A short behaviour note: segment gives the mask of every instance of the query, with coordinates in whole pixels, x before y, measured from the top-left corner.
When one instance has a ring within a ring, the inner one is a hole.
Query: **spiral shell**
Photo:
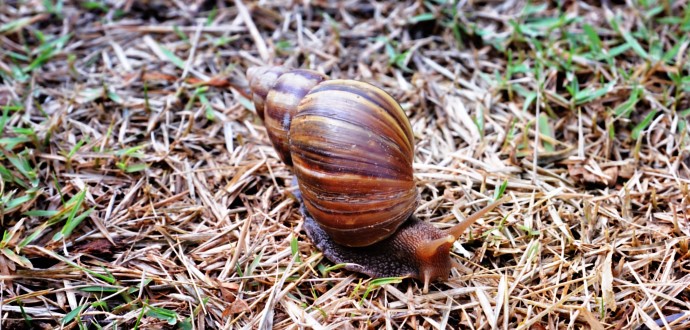
[[[418,195],[414,181],[412,167],[414,147],[411,126],[402,108],[390,95],[373,85],[353,80],[326,80],[325,76],[309,70],[292,70],[278,75],[265,97],[265,121],[268,133],[282,160],[293,166],[306,209],[336,243],[348,246],[366,246],[382,240],[391,235],[412,213],[417,206]],[[250,87],[260,71],[275,72],[267,69],[251,71]]]

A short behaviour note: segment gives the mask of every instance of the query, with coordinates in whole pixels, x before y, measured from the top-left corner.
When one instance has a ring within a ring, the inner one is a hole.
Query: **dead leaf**
[[[142,80],[147,81],[162,81],[173,82],[177,80],[177,77],[172,75],[162,73],[158,72],[147,72],[142,75]]]
[[[235,315],[244,312],[249,312],[250,310],[249,306],[245,301],[241,299],[236,300],[230,304],[230,306],[225,309],[222,314],[224,318],[225,317]]]
[[[11,94],[8,89],[0,89],[0,106],[5,106],[10,104],[11,100]]]
[[[141,79],[142,81],[153,82],[173,82],[178,79],[176,76],[159,72],[152,72],[148,71],[143,73],[137,72],[123,74],[122,76],[124,80],[130,82],[135,81]]]
[[[604,306],[610,310],[615,312],[617,308],[616,304],[615,297],[613,290],[612,260],[613,251],[609,251],[606,257],[602,266],[601,277],[601,285],[603,294]]]
[[[89,241],[83,244],[84,245],[79,245],[75,247],[75,252],[80,253],[86,254],[101,255],[112,255],[114,251],[115,246],[111,242],[106,239],[97,239],[95,240]]]
[[[237,77],[231,76],[218,75],[211,78],[207,80],[202,80],[197,78],[191,77],[186,80],[186,82],[191,84],[194,86],[207,86],[219,88],[226,88],[231,87],[235,89],[239,92],[244,96],[249,98],[251,94],[248,85],[247,81]]]
[[[547,330],[546,326],[545,328],[541,323],[534,323],[530,328],[530,330]]]
[[[582,184],[588,187],[601,187],[605,186],[612,187],[616,185],[619,175],[619,169],[617,166],[613,166],[602,169],[600,173],[595,173],[587,169],[586,163],[568,163],[567,165],[569,174],[574,182]]]
[[[230,83],[227,77],[218,76],[214,76],[207,80],[203,80],[198,78],[191,77],[187,79],[187,82],[196,86],[200,86],[223,87],[229,87]]]
[[[585,308],[580,308],[580,312],[581,314],[590,326],[590,329],[595,330],[603,330],[605,329],[600,320],[597,319],[593,313]]]
[[[634,164],[630,163],[628,163],[619,167],[619,176],[624,179],[629,179],[633,176],[635,172],[635,168]]]

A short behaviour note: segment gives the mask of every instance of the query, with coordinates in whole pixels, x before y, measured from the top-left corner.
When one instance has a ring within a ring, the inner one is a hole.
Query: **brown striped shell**
[[[411,126],[402,108],[390,95],[373,85],[352,80],[329,80],[322,74],[308,70],[286,70],[275,67],[251,68],[247,73],[257,112],[262,113],[269,137],[284,163],[293,166],[306,210],[336,243],[348,246],[367,246],[389,237],[415,210],[418,198],[412,167],[414,147]]]

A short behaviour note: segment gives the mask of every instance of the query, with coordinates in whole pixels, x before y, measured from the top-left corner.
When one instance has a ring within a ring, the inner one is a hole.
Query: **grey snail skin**
[[[442,230],[417,219],[413,214],[418,204],[419,196],[413,176],[414,143],[411,125],[400,105],[385,91],[368,83],[352,80],[332,80],[317,71],[270,66],[248,68],[247,76],[257,113],[262,118],[270,140],[282,161],[292,168],[299,189],[297,194],[307,236],[328,259],[335,263],[344,263],[346,269],[375,277],[410,277],[423,281],[425,293],[431,281],[447,279],[453,264],[450,254],[452,245],[468,227],[502,202],[495,201],[450,229]]]

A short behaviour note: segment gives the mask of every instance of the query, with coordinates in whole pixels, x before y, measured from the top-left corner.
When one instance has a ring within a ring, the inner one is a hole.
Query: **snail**
[[[453,264],[450,255],[451,246],[469,226],[502,202],[495,201],[450,229],[442,230],[417,219],[413,214],[420,198],[413,175],[414,142],[411,125],[401,106],[385,91],[368,83],[352,80],[329,80],[327,76],[315,71],[274,66],[248,68],[247,78],[257,114],[262,118],[269,138],[280,158],[295,174],[298,190],[295,194],[298,198],[307,236],[328,259],[337,264],[344,263],[346,269],[375,277],[411,277],[423,281],[427,293],[430,281],[447,279]]]

